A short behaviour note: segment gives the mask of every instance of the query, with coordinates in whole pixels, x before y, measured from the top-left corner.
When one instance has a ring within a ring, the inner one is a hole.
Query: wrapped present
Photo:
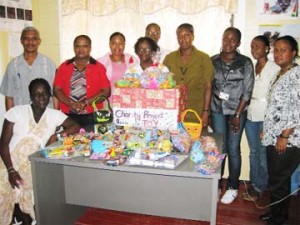
[[[156,89],[134,88],[113,88],[112,93],[112,108],[145,108],[150,109],[148,108],[157,109],[178,109],[183,110],[185,107],[185,103],[187,99],[187,88],[184,86],[177,86],[176,88],[170,89]]]
[[[176,88],[170,89],[155,89],[133,88],[113,88],[112,93],[112,104],[114,115],[114,123],[121,126],[131,126],[147,128],[170,129],[176,129],[180,112],[182,112],[185,108],[187,96],[187,88],[184,86],[177,86]]]

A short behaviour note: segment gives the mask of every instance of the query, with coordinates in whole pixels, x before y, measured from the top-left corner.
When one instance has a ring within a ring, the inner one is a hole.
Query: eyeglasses
[[[138,54],[146,53],[150,53],[151,51],[151,49],[149,48],[140,48],[139,50],[138,48],[138,52],[137,50]]]
[[[35,42],[39,40],[39,38],[37,37],[23,37],[22,40],[25,41],[31,41]]]
[[[160,32],[147,32],[147,35],[150,36],[159,36],[160,34]]]

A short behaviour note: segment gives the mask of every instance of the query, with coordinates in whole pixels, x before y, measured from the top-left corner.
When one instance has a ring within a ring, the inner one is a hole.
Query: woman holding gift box
[[[124,78],[129,84],[125,83],[126,87],[138,87],[142,86],[148,88],[158,88],[159,84],[158,80],[153,78],[158,78],[157,76],[160,74],[169,72],[168,68],[162,64],[159,63],[159,47],[154,40],[148,37],[140,37],[135,44],[134,49],[135,47],[135,52],[139,58],[140,63],[131,64],[127,70],[125,71]],[[122,82],[124,81],[120,80],[115,83],[119,87],[124,86]],[[152,75],[153,79],[153,82],[147,83],[150,79]]]
[[[147,68],[151,66],[158,66],[159,64],[159,55],[156,54],[160,52],[159,51],[160,49],[156,42],[152,39],[148,37],[140,37],[135,44],[134,49],[135,49],[135,53],[138,55],[140,62],[141,72],[145,70]]]

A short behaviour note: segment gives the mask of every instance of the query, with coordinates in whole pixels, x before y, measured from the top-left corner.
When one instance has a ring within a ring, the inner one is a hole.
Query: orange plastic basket
[[[198,114],[197,113],[197,112],[191,109],[186,109],[186,110],[182,112],[181,117],[181,121],[185,129],[190,135],[193,140],[194,138],[194,140],[199,138],[201,134],[203,126],[202,120]],[[192,113],[195,114],[196,118],[198,119],[199,123],[191,122],[185,122],[185,118],[188,113]]]

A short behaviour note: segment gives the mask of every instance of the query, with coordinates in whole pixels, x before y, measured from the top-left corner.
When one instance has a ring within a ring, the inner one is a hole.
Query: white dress
[[[24,181],[24,183],[19,189],[15,188],[13,190],[8,180],[8,174],[5,166],[2,160],[0,162],[0,220],[0,224],[10,224],[11,221],[15,203],[19,203],[21,210],[29,215],[35,220],[32,182],[30,163],[28,159],[28,156],[38,150],[40,146],[44,146],[50,137],[55,131],[56,127],[61,125],[66,120],[67,116],[58,110],[47,108],[38,123],[35,122],[32,110],[30,105],[20,105],[14,107],[5,113],[5,119],[13,123],[14,123],[13,131],[13,135],[9,145],[10,153],[14,168],[17,170]]]

